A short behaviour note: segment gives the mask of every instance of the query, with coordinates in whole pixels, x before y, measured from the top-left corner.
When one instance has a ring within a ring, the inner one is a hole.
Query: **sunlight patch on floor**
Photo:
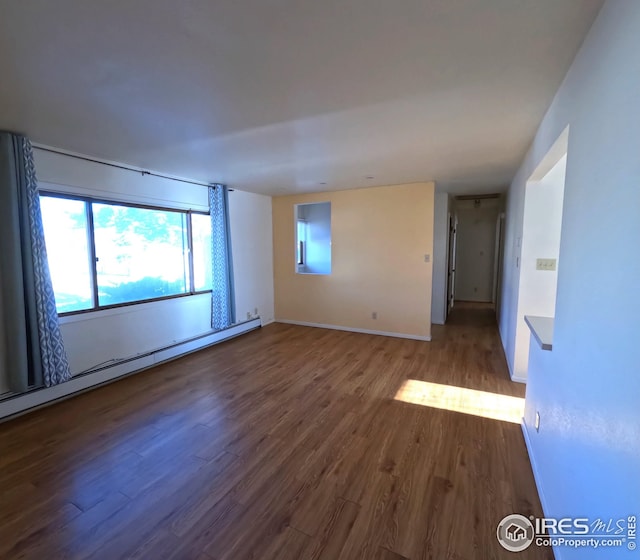
[[[520,424],[524,413],[524,398],[510,396],[417,380],[410,379],[405,381],[396,394],[394,398],[399,401],[463,413]]]

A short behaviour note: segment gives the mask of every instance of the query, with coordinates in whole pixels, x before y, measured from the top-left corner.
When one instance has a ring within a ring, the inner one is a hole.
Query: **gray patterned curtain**
[[[213,329],[219,330],[227,328],[235,322],[235,303],[233,283],[233,273],[228,205],[228,188],[223,185],[214,185],[209,187],[209,203],[212,227],[212,265],[213,269],[212,282],[212,310],[211,317]]]
[[[14,392],[22,392],[34,387],[44,386],[48,387],[66,381],[70,378],[69,366],[59,326],[52,283],[50,278],[31,143],[26,137],[0,131],[0,294],[5,341],[4,369],[8,374],[10,389]]]

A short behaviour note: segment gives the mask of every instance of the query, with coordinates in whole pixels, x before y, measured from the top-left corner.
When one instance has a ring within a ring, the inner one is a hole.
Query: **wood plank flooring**
[[[217,560],[405,560],[552,559],[551,552],[533,547],[517,555],[502,550],[495,537],[497,522],[508,513],[542,514],[519,425],[393,400],[404,379],[420,380],[521,397],[525,388],[509,381],[492,311],[476,306],[459,306],[446,327],[435,328],[432,343],[276,324],[0,425],[0,558],[59,559],[66,558],[115,560],[125,558]]]

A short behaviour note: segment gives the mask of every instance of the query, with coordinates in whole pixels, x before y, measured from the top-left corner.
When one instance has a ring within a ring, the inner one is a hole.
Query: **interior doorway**
[[[456,219],[455,234],[455,264],[452,290],[454,299],[460,301],[496,304],[499,278],[502,228],[500,221],[504,203],[501,194],[458,196],[455,200],[455,215]]]
[[[457,218],[449,212],[448,217],[448,240],[447,245],[448,249],[447,260],[447,293],[445,317],[446,319],[454,306],[455,296],[455,268],[456,256]]]

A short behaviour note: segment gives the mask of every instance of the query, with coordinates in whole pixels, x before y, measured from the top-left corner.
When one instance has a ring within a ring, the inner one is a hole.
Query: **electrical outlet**
[[[377,312],[375,311],[373,312],[372,313],[372,319],[376,320],[377,318]]]
[[[430,258],[430,254],[425,254],[424,257],[424,261],[425,263],[429,263],[431,259]]]
[[[539,432],[540,424],[540,414],[537,410],[536,412],[535,423],[535,428],[537,432]]]
[[[548,259],[540,258],[536,260],[536,270],[549,271],[555,271],[557,267],[557,259]]]
[[[247,320],[249,320],[253,317],[251,317],[251,314],[248,310],[247,313]]]
[[[258,316],[259,315],[259,311],[257,307],[255,309],[254,307],[254,312],[255,316]]]

